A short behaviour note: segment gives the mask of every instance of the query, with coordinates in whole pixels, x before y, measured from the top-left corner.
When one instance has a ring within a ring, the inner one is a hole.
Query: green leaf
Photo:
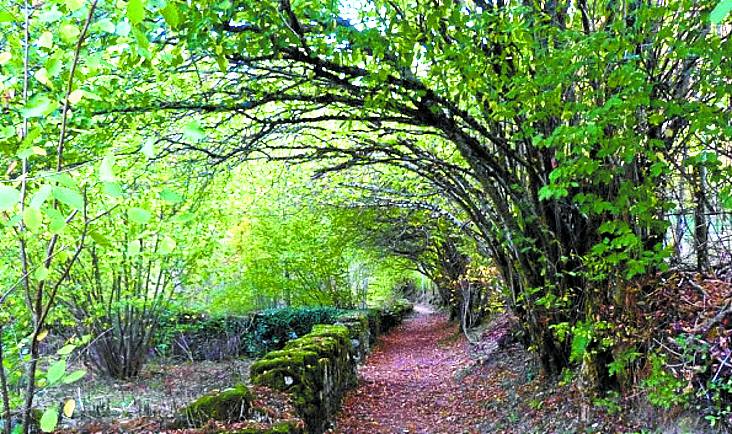
[[[67,23],[62,25],[59,32],[61,39],[68,43],[76,41],[80,34],[80,29],[76,25]]]
[[[46,409],[41,417],[39,424],[42,431],[45,432],[52,432],[56,429],[58,422],[59,411],[57,406],[53,406]]]
[[[48,268],[42,266],[38,268],[37,268],[33,274],[33,277],[38,281],[44,281],[48,278],[49,272]]]
[[[77,10],[84,6],[85,0],[65,0],[66,7],[72,12]]]
[[[141,251],[141,247],[140,240],[132,240],[128,245],[127,254],[130,256],[134,256],[138,255]]]
[[[102,186],[103,192],[112,197],[119,198],[124,197],[124,192],[122,188],[119,183],[115,182],[104,182]]]
[[[578,329],[580,326],[576,326],[572,339],[571,348],[570,361],[575,362],[581,361],[583,357],[590,342],[590,338],[589,331],[584,329]]]
[[[710,21],[714,24],[720,24],[728,15],[732,9],[732,0],[720,0],[716,7],[712,11],[710,14]]]
[[[141,23],[145,17],[145,9],[143,0],[129,0],[127,6],[127,10],[126,15],[130,22],[134,25]]]
[[[142,208],[137,207],[133,207],[128,210],[128,218],[133,222],[140,224],[146,224],[152,219],[152,214],[148,211]]]
[[[46,212],[50,220],[49,231],[54,234],[60,234],[66,226],[66,222],[64,216],[57,210],[53,208],[48,208]]]
[[[161,240],[158,252],[163,255],[167,255],[171,253],[175,250],[176,246],[176,244],[175,240],[170,237],[166,237]]]
[[[192,121],[184,126],[182,131],[184,136],[190,140],[194,141],[198,141],[203,139],[207,136],[205,132],[198,121]]]
[[[98,244],[102,246],[111,246],[111,244],[107,239],[107,238],[95,231],[91,231],[93,232],[90,232],[90,237]]]
[[[84,200],[82,195],[78,192],[66,187],[55,187],[53,190],[53,197],[62,203],[74,209],[81,210],[84,206]]]
[[[115,182],[116,178],[114,174],[113,165],[114,167],[114,158],[110,156],[105,156],[102,161],[99,168],[99,177],[102,182]]]
[[[166,5],[161,11],[162,15],[169,26],[174,29],[178,27],[180,20],[178,9],[175,3],[169,1]]]
[[[176,215],[173,219],[173,221],[177,223],[185,223],[190,221],[194,219],[195,215],[191,213],[183,213]]]
[[[70,384],[75,382],[79,380],[84,377],[87,373],[87,371],[83,369],[81,369],[72,372],[66,376],[64,377],[63,382],[65,384]]]
[[[20,192],[16,189],[12,187],[0,185],[0,211],[5,211],[9,210],[15,206],[19,202],[20,198]]]
[[[51,78],[55,78],[61,71],[63,67],[62,61],[57,57],[50,57],[46,62],[44,66],[47,72],[47,77]]]
[[[40,47],[47,48],[49,49],[53,47],[53,35],[51,32],[47,31],[42,33],[38,40],[36,44]]]
[[[42,117],[54,111],[59,105],[44,95],[37,95],[31,98],[24,108],[20,110],[22,114],[25,118],[29,118]]]
[[[53,190],[53,186],[46,184],[39,188],[39,189],[31,198],[29,205],[31,207],[40,209],[48,198],[49,198]]]
[[[60,359],[54,363],[49,366],[47,371],[46,378],[49,384],[49,385],[54,384],[60,381],[64,377],[66,370],[67,365],[66,360]]]
[[[7,10],[0,10],[0,23],[14,22],[16,19],[14,15],[10,12]]]
[[[57,353],[59,355],[67,355],[71,353],[76,347],[76,345],[71,344],[67,344],[58,350]]]
[[[95,25],[95,28],[99,28],[98,29],[107,33],[114,33],[116,28],[114,23],[111,20],[107,19],[106,19],[98,21]]]
[[[172,203],[179,203],[183,201],[183,199],[182,195],[172,190],[168,189],[163,189],[160,193],[160,195],[161,199],[167,202]]]
[[[27,228],[31,231],[35,232],[41,227],[42,223],[42,214],[40,208],[30,207],[26,207],[23,212],[23,220]]]

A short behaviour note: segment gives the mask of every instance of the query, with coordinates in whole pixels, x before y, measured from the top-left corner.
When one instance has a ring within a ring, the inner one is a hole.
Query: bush
[[[164,318],[156,339],[158,350],[163,354],[173,357],[182,357],[193,360],[218,360],[240,356],[257,357],[273,350],[280,349],[290,340],[308,334],[315,324],[333,324],[340,316],[349,311],[330,307],[291,307],[287,308],[270,309],[254,313],[248,316],[224,316],[210,317],[202,313],[182,312]]]
[[[268,309],[255,314],[252,328],[246,337],[245,348],[246,354],[252,356],[261,356],[272,350],[280,349],[289,341],[309,333],[315,324],[334,324],[340,316],[348,311],[347,310],[330,307],[299,307],[292,308]]]
[[[394,301],[381,309],[380,328],[381,328],[380,332],[383,333],[387,332],[401,323],[406,316],[413,310],[413,304],[407,300],[403,299],[399,299]]]

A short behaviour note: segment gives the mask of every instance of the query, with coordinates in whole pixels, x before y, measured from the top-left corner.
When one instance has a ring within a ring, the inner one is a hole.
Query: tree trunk
[[[708,243],[708,226],[706,210],[707,193],[706,188],[706,169],[703,165],[695,168],[695,222],[694,241],[697,260],[697,271],[704,274],[709,268]]]

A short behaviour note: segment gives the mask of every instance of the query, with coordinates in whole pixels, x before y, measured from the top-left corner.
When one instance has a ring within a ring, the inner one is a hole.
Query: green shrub
[[[272,350],[281,348],[289,341],[309,333],[315,324],[333,324],[339,316],[347,312],[347,310],[330,307],[298,307],[290,308],[268,309],[255,314],[250,332],[246,335],[245,352],[251,356],[260,356]]]
[[[285,308],[269,309],[246,316],[211,316],[196,312],[178,312],[170,314],[163,318],[156,339],[156,347],[161,354],[173,357],[180,357],[196,360],[218,360],[240,356],[257,357],[270,351],[282,348],[288,341],[307,334],[315,324],[333,324],[338,317],[350,311],[329,307],[291,307]]]
[[[400,324],[403,320],[413,309],[413,304],[407,300],[403,299],[397,299],[381,309],[380,328],[382,333],[389,331],[394,327]]]
[[[651,370],[647,378],[643,380],[642,384],[646,391],[649,402],[654,405],[667,409],[674,406],[687,403],[688,399],[687,395],[683,390],[686,383],[676,377],[665,369],[666,361],[664,356],[657,354],[651,354],[649,358],[651,365]]]

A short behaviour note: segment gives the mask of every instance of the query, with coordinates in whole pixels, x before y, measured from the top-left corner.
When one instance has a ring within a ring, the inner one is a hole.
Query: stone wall
[[[288,342],[282,350],[272,351],[254,363],[251,368],[251,379],[254,384],[263,385],[288,393],[304,422],[308,433],[317,434],[324,432],[329,426],[332,418],[340,408],[342,398],[346,391],[357,385],[357,367],[364,359],[376,336],[400,323],[412,309],[411,302],[399,301],[385,308],[349,312],[337,318],[336,323],[332,325],[316,325],[309,334]]]

